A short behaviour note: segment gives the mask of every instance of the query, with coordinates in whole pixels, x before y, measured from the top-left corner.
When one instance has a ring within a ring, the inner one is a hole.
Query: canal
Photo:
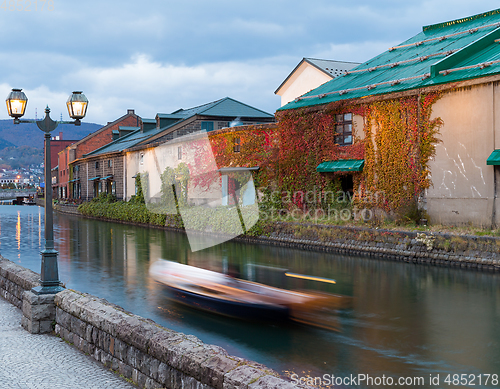
[[[190,251],[186,235],[174,232],[91,220],[55,213],[55,241],[59,256],[60,277],[67,287],[102,297],[138,315],[149,318],[166,327],[198,337],[205,342],[222,346],[230,353],[262,363],[286,375],[310,376],[314,377],[333,374],[337,377],[364,374],[374,377],[425,377],[425,387],[451,387],[444,382],[448,374],[465,374],[475,377],[475,387],[495,387],[499,385],[484,385],[485,374],[500,374],[500,301],[499,274],[411,264],[364,258],[312,252],[262,245],[230,242],[194,253]],[[213,270],[239,273],[241,277],[284,288],[317,290],[354,296],[354,308],[335,315],[341,330],[336,332],[294,324],[264,324],[248,323],[190,309],[169,301],[158,284],[148,276],[149,265],[159,257]],[[5,257],[36,272],[40,271],[40,251],[43,247],[43,207],[2,205],[0,209],[0,253]],[[283,277],[282,268],[297,273],[337,279],[336,285]],[[440,386],[430,385],[429,378],[440,374]]]

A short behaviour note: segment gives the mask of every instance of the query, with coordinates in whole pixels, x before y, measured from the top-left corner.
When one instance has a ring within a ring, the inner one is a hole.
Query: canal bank
[[[498,308],[498,273],[466,270],[451,267],[418,265],[401,261],[375,260],[368,257],[329,253],[317,250],[302,250],[270,244],[252,244],[234,240],[197,252],[190,251],[187,234],[164,229],[146,228],[126,224],[101,221],[54,212],[54,237],[59,256],[60,277],[68,288],[103,298],[135,314],[178,332],[194,335],[205,343],[220,346],[233,355],[264,364],[286,377],[331,374],[340,377],[363,373],[372,376],[402,377],[456,373],[491,374],[500,370],[500,339],[496,330],[500,315]],[[297,325],[257,324],[228,318],[189,308],[171,301],[161,286],[150,277],[149,268],[158,257],[218,272],[240,270],[240,278],[281,288],[343,294],[355,297],[353,310],[332,314],[341,326],[340,333]],[[0,253],[17,264],[36,272],[40,272],[40,251],[43,247],[43,207],[3,206],[0,215]],[[335,279],[337,284],[325,284],[284,276],[283,269],[288,272]]]
[[[258,236],[242,235],[233,239],[237,241],[253,243],[260,243],[293,248],[334,253],[366,256],[376,259],[393,260],[428,265],[447,266],[488,271],[500,271],[500,237],[471,235],[424,231],[404,231],[380,228],[358,227],[292,222],[275,222],[264,225],[264,233]],[[136,223],[103,218],[94,218],[98,220],[104,220],[147,227],[171,229],[177,231],[185,231],[167,220],[165,227],[150,224]],[[88,217],[79,213],[76,205],[55,204],[54,209],[59,212]]]
[[[156,388],[189,389],[202,388],[206,389],[267,388],[297,388],[293,384],[282,379],[278,373],[262,365],[243,358],[229,355],[223,348],[213,345],[207,345],[194,336],[181,333],[162,327],[153,321],[133,314],[116,305],[88,294],[67,289],[52,297],[55,305],[48,317],[40,308],[42,304],[29,310],[30,300],[37,297],[30,291],[32,287],[37,286],[39,275],[0,256],[0,296],[23,310],[23,327],[32,333],[50,332],[41,330],[41,325],[35,331],[35,323],[39,316],[51,321],[56,334],[82,352],[91,356],[106,367],[143,388]]]

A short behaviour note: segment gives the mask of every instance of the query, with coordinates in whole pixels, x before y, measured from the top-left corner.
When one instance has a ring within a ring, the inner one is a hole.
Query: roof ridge
[[[239,104],[247,107],[252,109],[256,111],[258,111],[267,115],[274,116],[274,115],[267,112],[258,108],[252,106],[230,97],[226,97],[223,99],[220,100],[230,100]]]
[[[200,111],[196,113],[200,114],[207,111],[209,109],[211,109],[218,105],[224,101],[230,99],[229,97],[225,97],[218,100],[214,101],[210,103],[204,104],[207,105],[212,105],[201,111]]]
[[[424,32],[430,30],[442,28],[450,26],[457,24],[465,23],[471,21],[483,18],[489,16],[500,14],[500,9],[496,9],[494,10],[475,15],[463,18],[453,20],[436,24],[426,26],[422,27]]]
[[[336,60],[326,59],[317,58],[307,57],[303,57],[303,59],[308,60],[314,60],[323,61],[334,62],[345,63],[360,64],[359,62],[349,61]]]
[[[182,108],[172,113],[172,114],[177,113],[178,113],[181,111],[189,111],[193,110],[210,105],[215,104],[215,106],[217,102],[217,104],[224,99],[220,99],[207,103],[192,107],[185,109]],[[201,112],[203,112],[202,110]]]
[[[122,141],[126,138],[130,137],[134,134],[139,130],[140,130],[140,127],[135,127],[138,129],[133,131],[132,131],[122,136],[117,139],[111,141],[111,142],[100,147],[99,148],[92,151],[81,156],[84,158],[91,156],[98,151],[110,146],[110,145],[114,145],[121,142]]]

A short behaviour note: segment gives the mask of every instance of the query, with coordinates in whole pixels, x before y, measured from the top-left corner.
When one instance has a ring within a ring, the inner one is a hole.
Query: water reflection
[[[230,352],[268,365],[280,371],[314,375],[331,374],[342,376],[361,373],[376,376],[413,377],[434,374],[493,374],[500,371],[500,338],[496,327],[500,317],[500,292],[497,274],[477,272],[309,252],[277,247],[230,242],[194,253],[190,251],[185,235],[156,229],[146,229],[114,223],[107,223],[55,214],[55,240],[59,252],[61,280],[69,287],[105,298],[139,315],[151,318],[164,326],[200,337],[203,341],[220,345]],[[161,286],[148,276],[149,265],[159,257],[216,271],[238,271],[241,277],[281,288],[314,290],[349,295],[355,297],[353,309],[339,315],[343,331],[339,333],[293,324],[257,324],[218,316],[177,305],[167,299]],[[11,259],[18,258],[22,265],[38,272],[40,268],[40,233],[43,222],[29,224],[39,216],[37,207],[1,206],[0,211],[0,246],[2,255]],[[282,268],[296,273],[336,279],[336,285],[283,277]],[[16,236],[19,223],[20,244]]]

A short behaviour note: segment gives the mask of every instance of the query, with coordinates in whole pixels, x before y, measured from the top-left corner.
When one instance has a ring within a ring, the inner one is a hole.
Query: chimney
[[[134,113],[134,109],[127,109],[127,114],[133,115]]]
[[[59,140],[63,140],[63,132],[60,131],[59,134]]]

